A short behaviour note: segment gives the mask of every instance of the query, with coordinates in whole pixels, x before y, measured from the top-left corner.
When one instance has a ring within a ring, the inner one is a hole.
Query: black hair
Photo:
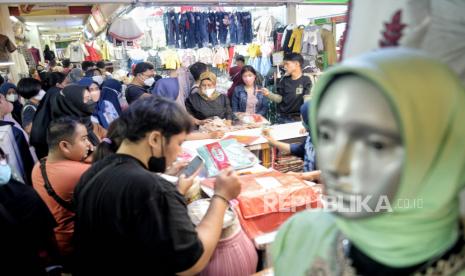
[[[107,133],[107,137],[97,146],[92,156],[93,164],[116,152],[119,148],[123,140],[122,131],[124,130],[123,125],[120,118],[117,118],[109,125]]]
[[[0,148],[0,159],[6,159],[7,157],[5,153],[1,147]]]
[[[153,70],[154,68],[153,64],[152,64],[148,62],[141,62],[136,65],[133,72],[133,75],[136,76],[150,70]]]
[[[0,75],[0,85],[4,83],[5,81],[3,77],[3,76]]]
[[[106,66],[104,61],[100,61],[96,63],[97,68],[101,69],[105,69]]]
[[[39,93],[42,88],[41,86],[41,82],[33,78],[23,78],[18,82],[17,89],[17,93],[22,97],[26,99],[30,99],[34,97]]]
[[[253,66],[247,65],[243,67],[242,66],[241,73],[240,71],[241,77],[244,73],[248,72],[250,72],[253,73],[256,77],[257,75],[257,73]]]
[[[53,72],[48,75],[48,86],[50,87],[54,87],[58,84],[63,83],[66,78],[66,76],[64,73],[58,72]]]
[[[57,66],[57,61],[54,59],[49,61],[49,66],[52,67]]]
[[[304,61],[303,56],[301,54],[295,53],[289,53],[284,56],[284,61],[294,61],[299,62],[299,63],[302,68]]]
[[[245,63],[245,59],[244,56],[240,55],[237,55],[235,58],[236,63],[238,61],[243,61],[241,62]]]
[[[91,77],[95,76],[95,73],[96,71],[100,73],[101,76],[102,74],[102,72],[98,69],[90,69],[86,71],[85,74],[86,77]]]
[[[186,111],[181,108],[176,102],[160,97],[155,97],[151,96],[138,99],[138,100],[131,104],[127,110],[121,115],[121,135],[126,139],[132,142],[136,142],[144,138],[148,132],[155,131],[160,131],[167,140],[168,144],[172,136],[184,132],[189,133],[192,128],[192,123],[190,118]]]
[[[44,51],[50,51],[50,49],[49,45],[45,45],[45,47]]]
[[[205,63],[199,62],[195,62],[197,63],[192,64],[189,69],[195,81],[198,81],[200,78],[201,74],[207,71],[208,69],[207,65]]]
[[[79,119],[71,117],[62,117],[52,121],[49,126],[47,134],[47,142],[49,150],[56,149],[61,141],[66,140],[71,142],[76,132],[77,125],[82,123]]]
[[[95,63],[90,61],[83,61],[81,64],[82,70],[85,72],[90,68],[95,66]]]
[[[64,59],[62,62],[62,64],[64,68],[68,68],[71,64],[70,59]]]

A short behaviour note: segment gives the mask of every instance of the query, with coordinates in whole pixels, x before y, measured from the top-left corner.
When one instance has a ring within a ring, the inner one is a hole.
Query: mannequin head
[[[337,197],[337,213],[342,216],[353,218],[367,217],[377,213],[368,210],[375,210],[382,196],[392,202],[398,189],[403,163],[404,150],[401,137],[399,124],[387,100],[378,87],[364,78],[353,75],[347,75],[335,79],[328,87],[321,101],[317,117],[318,135],[319,145],[317,155],[319,164],[324,176],[328,195]],[[370,209],[362,208],[356,209],[361,199],[366,201]]]

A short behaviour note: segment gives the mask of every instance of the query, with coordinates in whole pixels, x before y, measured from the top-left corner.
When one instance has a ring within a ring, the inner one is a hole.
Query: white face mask
[[[207,89],[206,88],[205,93],[207,96],[207,97],[211,97],[211,95],[215,92],[215,88],[209,88],[211,89]]]
[[[13,103],[14,102],[18,100],[18,95],[14,94],[9,94],[6,96],[6,100]]]
[[[104,77],[99,75],[95,76],[92,77],[93,81],[97,82],[99,86],[102,85],[103,81],[104,81]]]
[[[41,101],[45,95],[47,93],[43,90],[40,90],[38,94],[34,97],[33,98],[34,100]]]
[[[150,87],[154,84],[155,80],[154,77],[151,77],[149,78],[145,80],[144,79],[144,84],[149,87]]]

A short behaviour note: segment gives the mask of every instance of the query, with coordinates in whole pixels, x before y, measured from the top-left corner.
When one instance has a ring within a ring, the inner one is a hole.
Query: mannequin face
[[[317,157],[326,185],[327,195],[336,201],[336,214],[348,218],[361,218],[376,215],[375,211],[379,205],[384,206],[387,198],[391,207],[395,206],[394,198],[397,192],[402,171],[404,152],[399,125],[389,104],[379,88],[363,78],[352,76],[345,76],[335,81],[327,90],[323,98],[317,115],[318,135]]]

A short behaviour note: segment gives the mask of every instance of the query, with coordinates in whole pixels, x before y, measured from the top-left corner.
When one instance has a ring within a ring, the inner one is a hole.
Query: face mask
[[[99,76],[94,76],[92,77],[93,81],[97,82],[99,86],[102,85],[103,81],[104,81],[104,77],[102,76],[101,76],[97,75]]]
[[[14,94],[9,94],[6,96],[6,100],[13,103],[14,102],[18,100],[18,95]]]
[[[210,88],[212,89],[206,89],[205,92],[206,96],[207,94],[207,97],[211,97],[211,95],[215,92],[215,88]]]
[[[149,78],[144,81],[144,85],[149,86],[147,87],[151,87],[154,83],[155,81],[154,77],[151,77]]]
[[[34,100],[41,101],[45,95],[47,93],[43,90],[40,90],[38,94],[34,97],[33,98]]]
[[[10,181],[12,172],[11,173],[11,169],[9,165],[5,163],[6,164],[0,164],[0,185],[2,185],[6,184]]]
[[[152,153],[152,157],[149,158],[148,163],[148,167],[149,171],[156,173],[164,173],[166,170],[166,159],[163,155],[163,145],[162,148],[162,157],[155,157]]]

